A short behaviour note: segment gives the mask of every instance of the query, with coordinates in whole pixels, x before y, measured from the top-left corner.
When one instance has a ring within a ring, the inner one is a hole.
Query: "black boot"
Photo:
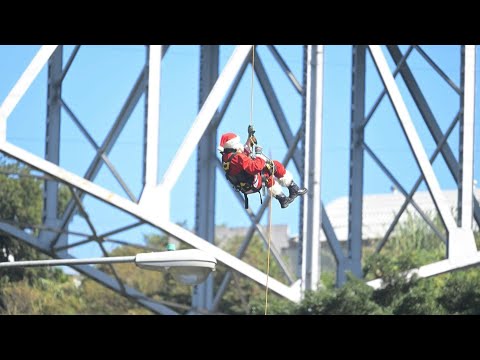
[[[275,196],[275,197],[279,202],[281,206],[281,208],[285,208],[294,200],[289,197],[285,196],[282,192],[282,194]]]
[[[290,198],[292,202],[297,196],[306,194],[307,193],[307,189],[306,188],[302,188],[300,189],[297,184],[296,185],[294,181],[293,180],[291,184],[288,188],[289,192],[289,198]]]

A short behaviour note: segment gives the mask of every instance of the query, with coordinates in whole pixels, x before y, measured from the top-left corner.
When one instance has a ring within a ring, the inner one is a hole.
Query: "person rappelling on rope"
[[[248,208],[248,200],[247,195],[260,191],[263,185],[271,190],[272,195],[278,200],[282,208],[286,208],[297,196],[307,194],[307,188],[300,188],[293,180],[292,174],[278,161],[267,158],[262,152],[262,147],[257,145],[257,141],[254,128],[250,125],[248,128],[248,138],[245,144],[242,144],[239,136],[234,133],[229,132],[222,135],[218,149],[222,155],[222,161],[224,170],[227,178],[232,184],[236,190],[242,192],[245,197],[245,208]],[[282,191],[282,186],[288,188],[289,192],[288,198]]]

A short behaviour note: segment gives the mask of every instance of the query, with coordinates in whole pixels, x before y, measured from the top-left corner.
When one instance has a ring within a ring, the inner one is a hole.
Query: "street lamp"
[[[105,263],[109,264],[116,263],[134,263],[139,267],[143,269],[154,270],[160,271],[165,270],[172,274],[175,280],[187,285],[196,285],[206,280],[211,271],[215,271],[216,261],[214,257],[207,253],[197,249],[188,249],[184,250],[146,253],[141,253],[134,256],[111,257],[79,259],[64,259],[25,261],[6,262],[0,263],[0,268],[23,267],[50,266],[92,264],[96,264]]]
[[[176,280],[184,284],[191,285],[195,285],[205,281],[211,271],[215,271],[216,260],[214,257],[198,249],[184,250],[137,254],[135,258],[135,264],[140,268],[152,270],[158,270],[159,267],[166,268]]]

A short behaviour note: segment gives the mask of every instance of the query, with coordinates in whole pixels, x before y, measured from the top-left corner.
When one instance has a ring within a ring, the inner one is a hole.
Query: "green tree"
[[[441,276],[445,278],[445,284],[441,287],[442,291],[438,298],[438,302],[444,307],[447,313],[452,314],[475,315],[480,315],[480,290],[478,286],[480,282],[480,270],[477,268],[467,270],[459,271]]]
[[[29,172],[29,170],[16,164],[7,164],[3,162],[1,166],[2,172],[0,175],[0,217],[4,222],[11,223],[19,223],[22,229],[30,229],[36,231],[30,226],[33,224],[39,224],[41,219],[42,199],[42,194],[39,182],[33,178],[26,176]],[[10,236],[3,233],[0,236],[0,262],[8,261],[12,255],[15,259],[34,259],[40,257],[38,253],[31,247],[22,243]],[[0,277],[7,277],[13,281],[20,281],[26,276],[31,279],[36,270],[27,268],[14,268],[10,269],[0,269]],[[22,176],[14,175],[16,173],[22,174]]]
[[[85,302],[81,295],[81,291],[77,288],[75,284],[67,278],[61,280],[57,277],[56,279],[38,278],[32,283],[26,280],[11,282],[0,288],[0,297],[2,300],[2,306],[0,309],[0,314],[7,314],[11,315],[24,314],[34,315],[57,314],[77,314],[82,312],[85,306]]]
[[[397,225],[395,230],[391,237],[386,244],[382,252],[390,257],[395,257],[402,254],[408,254],[415,257],[413,260],[416,266],[424,265],[433,262],[441,260],[446,256],[446,247],[443,241],[439,238],[425,221],[412,213],[406,212],[406,219]],[[427,214],[436,228],[446,237],[446,232],[439,216],[435,216]]]
[[[442,305],[438,303],[437,296],[440,289],[432,279],[422,279],[410,286],[407,292],[400,294],[397,299],[390,308],[391,308],[392,314],[397,315],[441,315],[446,313]]]
[[[142,314],[140,315],[153,314],[149,310],[144,308],[132,300],[122,296],[110,289],[89,278],[83,278],[79,295],[85,304],[79,314],[102,315],[117,315]]]
[[[384,312],[381,306],[376,303],[373,298],[374,290],[362,280],[358,279],[350,274],[348,274],[346,284],[340,288],[329,289],[327,288],[306,292],[305,296],[294,313],[301,315],[344,315],[355,314],[359,315],[376,314],[383,314]]]
[[[81,308],[81,303],[78,299],[78,292],[70,278],[65,276],[60,269],[47,267],[23,268],[0,269],[0,313],[9,314],[22,314],[61,313],[71,313]],[[34,235],[38,235],[38,226],[41,222],[43,203],[43,182],[31,175],[31,168],[0,158],[0,220],[9,223],[16,224],[22,229],[30,232]],[[47,259],[48,257],[28,245],[2,232],[0,236],[0,262],[6,262],[12,255],[15,260],[28,260]],[[67,188],[63,187],[60,191],[59,209],[64,209],[69,197]]]
[[[30,177],[31,169],[25,166],[15,163],[8,162],[4,159],[0,159],[0,219],[5,222],[18,225],[21,229],[29,231],[34,235],[38,235],[38,226],[41,222],[41,218],[43,205],[43,182],[31,176]],[[9,235],[2,233],[0,236],[0,262],[8,261],[11,256],[17,260],[25,260],[46,259],[47,257],[30,246]],[[0,269],[0,277],[6,277],[12,281],[20,281],[26,278],[29,282],[38,277],[46,278],[59,276],[59,269],[43,267],[45,268],[22,268]],[[64,209],[69,196],[66,188],[62,188],[59,204],[59,209]]]

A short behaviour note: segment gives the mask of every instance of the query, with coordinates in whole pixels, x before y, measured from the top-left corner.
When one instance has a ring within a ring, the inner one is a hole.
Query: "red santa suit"
[[[272,191],[274,196],[282,192],[281,186],[275,183],[275,178],[265,169],[266,159],[263,155],[258,155],[252,159],[248,154],[248,146],[241,143],[239,137],[232,133],[227,133],[222,136],[218,149],[222,152],[222,162],[227,173],[233,177],[237,177],[244,181],[248,178],[250,184],[254,189],[247,191],[241,191],[247,194],[252,193],[261,189],[263,183],[262,174],[263,174],[268,189],[273,186]],[[292,180],[292,176],[279,161],[273,159],[274,167],[274,174],[282,186],[289,186]]]

